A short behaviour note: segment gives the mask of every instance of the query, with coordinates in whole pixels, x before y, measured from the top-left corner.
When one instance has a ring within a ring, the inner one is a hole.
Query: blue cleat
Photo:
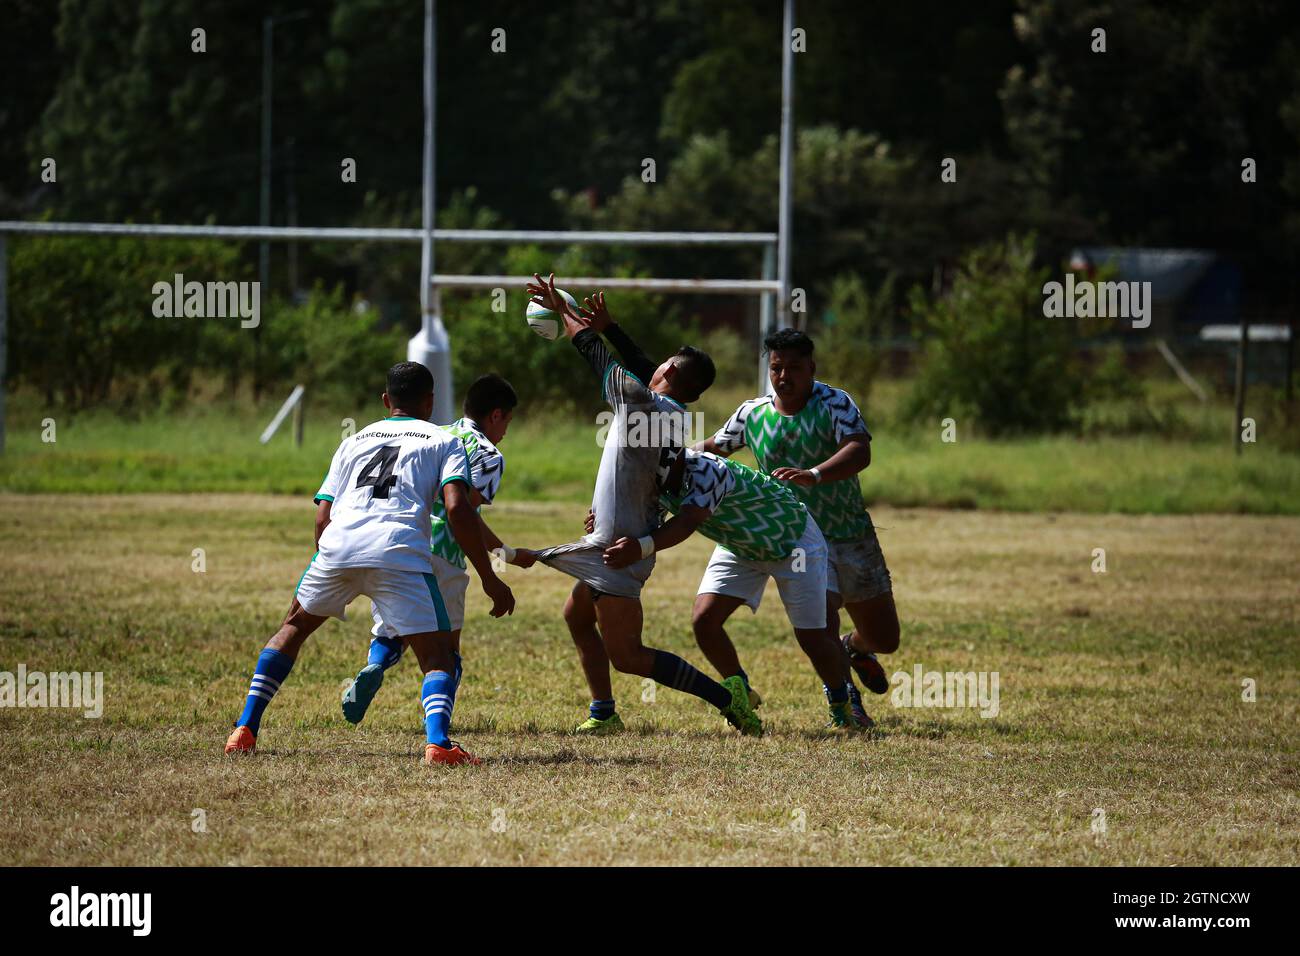
[[[383,683],[385,669],[378,663],[365,666],[343,693],[341,703],[342,711],[346,720],[355,725],[362,721],[375,695]]]

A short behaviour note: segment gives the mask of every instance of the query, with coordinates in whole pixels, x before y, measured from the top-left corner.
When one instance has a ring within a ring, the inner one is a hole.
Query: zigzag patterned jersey
[[[762,472],[769,474],[779,467],[810,468],[823,462],[836,452],[845,437],[861,434],[871,437],[857,407],[847,392],[815,381],[809,401],[801,411],[792,416],[784,416],[775,408],[771,395],[744,402],[714,436],[713,441],[720,450],[729,454],[746,445],[750,447]],[[822,483],[805,488],[790,484],[794,491],[805,502],[828,542],[855,541],[864,536],[871,526],[858,481],[853,479]]]
[[[504,458],[497,448],[469,418],[462,418],[444,428],[462,440],[470,465],[472,484],[482,497],[484,504],[491,504],[499,488],[504,471]],[[462,569],[466,568],[466,560],[462,550],[451,533],[442,499],[438,497],[432,506],[432,553]]]
[[[742,559],[752,561],[777,561],[788,557],[804,532],[808,519],[808,511],[787,485],[744,465],[711,454],[687,449],[681,492],[677,495],[661,492],[660,503],[675,515],[685,506],[700,506],[712,511],[711,517],[699,526],[699,532]]]

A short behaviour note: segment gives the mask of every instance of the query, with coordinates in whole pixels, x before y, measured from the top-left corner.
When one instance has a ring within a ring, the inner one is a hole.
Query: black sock
[[[730,706],[732,699],[731,691],[709,678],[681,658],[673,654],[658,650],[653,650],[654,658],[651,677],[658,683],[699,697],[711,703],[721,710]]]
[[[832,704],[847,702],[850,698],[849,683],[847,682],[834,689],[824,684],[824,689],[828,702]]]

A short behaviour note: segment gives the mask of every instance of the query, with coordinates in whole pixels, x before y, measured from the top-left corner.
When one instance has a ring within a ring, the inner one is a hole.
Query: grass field
[[[1271,425],[1238,457],[1229,449],[1230,411],[1218,406],[1190,409],[1185,398],[1166,397],[1154,407],[1183,425],[1173,434],[1158,429],[1126,434],[1118,424],[1090,439],[1067,435],[996,441],[976,438],[959,425],[956,442],[943,442],[938,424],[930,430],[898,424],[893,413],[902,385],[890,382],[877,389],[882,395],[868,410],[875,463],[861,478],[869,502],[894,506],[1168,514],[1219,513],[1300,514],[1300,456]],[[304,448],[294,449],[287,424],[267,447],[255,440],[275,409],[240,405],[200,405],[173,415],[151,410],[134,419],[110,408],[72,415],[54,413],[56,442],[42,441],[44,410],[27,395],[16,401],[10,418],[7,454],[0,456],[0,492],[89,494],[254,492],[308,495],[315,491],[342,434],[341,421],[351,417],[358,428],[381,416],[382,407],[311,409]],[[523,408],[503,447],[508,460],[507,494],[512,500],[588,502],[599,451],[595,418]],[[702,407],[704,434],[710,434],[749,392],[732,390],[707,395]]]
[[[665,689],[644,701],[640,680],[616,675],[615,690],[632,732],[616,739],[576,740],[565,733],[583,714],[587,696],[559,612],[568,580],[544,567],[508,574],[520,603],[512,619],[490,621],[472,585],[465,641],[466,671],[453,730],[486,764],[437,772],[422,767],[418,672],[409,659],[396,668],[361,728],[348,727],[338,712],[338,690],[364,659],[366,608],[314,637],[265,719],[259,756],[234,763],[220,754],[259,647],[277,623],[310,550],[311,504],[287,497],[187,495],[82,496],[0,495],[0,670],[104,671],[105,711],[98,721],[64,710],[0,709],[0,853],[7,864],[670,864],[1300,864],[1300,770],[1297,766],[1297,696],[1300,691],[1300,520],[1292,517],[1051,515],[876,508],[905,630],[889,670],[998,671],[1001,713],[894,707],[887,696],[869,701],[881,729],[870,738],[826,736],[819,686],[792,642],[773,593],[755,618],[742,613],[731,630],[759,690],[769,733],[759,741],[733,735],[704,704]],[[646,594],[647,640],[703,663],[689,636],[688,610],[708,549],[695,540],[663,556]],[[581,506],[515,503],[492,508],[492,521],[513,543],[541,545],[573,538]],[[1092,574],[1093,548],[1106,548],[1107,573]],[[191,571],[193,548],[205,549],[207,572]],[[1243,702],[1243,679],[1256,681],[1258,700]]]

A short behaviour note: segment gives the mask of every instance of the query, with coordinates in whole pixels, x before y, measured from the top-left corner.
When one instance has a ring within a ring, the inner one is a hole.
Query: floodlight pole
[[[792,183],[793,147],[793,111],[794,107],[793,60],[794,0],[785,0],[782,58],[782,96],[780,148],[777,276],[780,286],[777,308],[777,323],[782,326],[790,325],[791,273]]]
[[[435,190],[435,171],[436,41],[435,32],[436,0],[425,0],[424,59],[424,124],[421,289],[421,332],[408,343],[408,360],[423,363],[432,372],[435,383],[433,422],[447,425],[456,417],[453,412],[454,386],[451,373],[449,337],[439,314],[440,297],[433,283],[434,270]]]
[[[288,15],[263,17],[261,134],[259,222],[264,227],[270,226],[272,175],[272,124],[274,29],[277,24],[303,19],[309,15],[309,11],[300,11]],[[259,270],[259,288],[261,296],[269,300],[270,292],[270,245],[264,238],[259,244],[258,256]],[[254,358],[253,381],[255,398],[260,394],[260,379],[261,325],[254,329]]]
[[[1243,448],[1242,435],[1247,385],[1247,374],[1249,331],[1249,320],[1246,312],[1242,309],[1239,330],[1240,339],[1235,371],[1233,441],[1236,454],[1241,455]]]
[[[767,293],[760,296],[759,313],[758,357],[758,394],[763,395],[768,394],[771,390],[767,356],[763,352],[765,338],[773,331],[775,294]],[[764,246],[762,260],[762,279],[767,280],[774,279],[776,254],[775,247],[770,243]]]
[[[270,226],[271,178],[272,109],[271,105],[273,68],[272,64],[274,17],[266,16],[263,21],[261,136],[259,221],[262,226]],[[269,243],[264,240],[259,245],[258,255],[260,295],[270,296],[270,258]],[[260,324],[254,331],[253,372],[253,386],[254,400],[260,399],[261,339]]]
[[[421,294],[422,331],[427,335],[431,332],[432,302],[431,278],[434,261],[433,243],[435,170],[434,165],[434,137],[435,55],[434,32],[435,0],[425,0],[423,99],[424,105],[422,223]]]
[[[8,271],[6,237],[4,233],[0,233],[0,456],[5,452],[5,421],[6,415],[5,394],[7,385],[5,372],[7,363]]]

